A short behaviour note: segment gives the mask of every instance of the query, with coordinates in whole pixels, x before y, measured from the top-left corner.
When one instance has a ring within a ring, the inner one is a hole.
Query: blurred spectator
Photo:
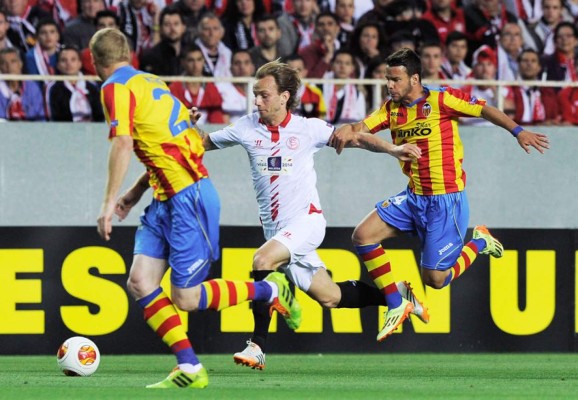
[[[32,81],[0,81],[0,119],[4,119],[14,121],[34,121],[45,120],[45,110],[42,93],[38,84]],[[5,74],[14,74],[18,75],[22,74],[23,64],[18,48],[5,48],[0,51],[0,73]]]
[[[265,13],[265,9],[262,0],[232,0],[228,2],[226,11],[223,15],[223,25],[225,30],[225,34],[223,40],[224,44],[232,50],[245,49],[252,49],[258,42],[256,35],[256,31],[255,22],[261,18]]]
[[[299,53],[303,58],[309,73],[309,78],[320,78],[331,69],[331,62],[336,52],[341,47],[337,40],[337,36],[339,32],[339,22],[335,14],[329,13],[322,13],[317,16],[315,23],[315,37],[313,43],[300,50]]]
[[[430,0],[430,8],[424,13],[422,18],[432,23],[436,29],[441,43],[444,47],[448,36],[451,32],[458,32],[465,33],[465,19],[463,11],[461,8],[455,7],[455,0]]]
[[[96,27],[94,23],[94,19],[97,13],[105,9],[104,0],[80,0],[80,15],[69,21],[66,25],[62,34],[62,40],[63,44],[81,49],[87,48],[91,37],[96,31]]]
[[[504,1],[508,11],[515,15],[519,20],[523,21],[526,26],[531,26],[537,23],[541,18],[543,14],[543,9],[542,0],[512,0],[508,1]]]
[[[365,98],[363,94],[356,85],[350,83],[346,84],[340,83],[327,82],[323,84],[323,95],[327,109],[327,113],[326,120],[332,124],[340,124],[358,121],[366,117],[366,109]],[[325,74],[324,78],[345,79],[349,79],[354,76],[356,67],[353,54],[345,50],[341,50],[336,53],[331,65],[331,71]]]
[[[358,24],[362,24],[368,22],[376,22],[382,25],[383,28],[386,23],[386,21],[390,19],[390,15],[388,13],[387,6],[394,1],[392,0],[373,0],[373,8],[361,15],[358,21]]]
[[[96,31],[105,28],[112,28],[119,29],[119,17],[113,10],[102,10],[97,13],[95,19]],[[89,47],[81,50],[80,54],[82,66],[82,72],[87,75],[97,75],[96,71],[92,62],[91,54]],[[132,66],[138,69],[139,67],[139,62],[134,51],[131,50]]]
[[[514,109],[512,118],[519,124],[554,124],[558,122],[559,116],[556,91],[552,87],[519,86],[515,86],[510,89],[512,93]],[[520,53],[518,60],[519,64],[519,70],[521,79],[525,81],[540,80],[541,67],[539,54],[534,49],[526,49]]]
[[[321,89],[314,85],[302,82],[302,85],[298,92],[298,97],[301,99],[299,105],[295,111],[296,114],[309,118],[315,118],[326,119],[326,106]],[[285,58],[284,61],[290,67],[297,71],[302,80],[307,78],[308,71],[302,57],[297,54],[293,54]]]
[[[293,4],[294,12],[290,14],[282,14],[279,19],[281,26],[288,26],[294,28],[287,31],[283,29],[283,41],[288,41],[291,45],[292,52],[299,51],[312,44],[315,30],[315,22],[318,11],[315,0],[293,0]]]
[[[253,104],[253,94],[247,91],[247,83],[217,82],[216,86],[220,93],[223,100],[222,107],[225,117],[226,123],[231,123],[237,120],[247,114],[247,104]],[[231,63],[231,72],[233,77],[253,77],[255,72],[255,67],[247,50],[239,50],[233,53]]]
[[[376,95],[376,87],[373,85],[365,85],[364,89],[366,100],[366,110],[375,110],[388,98],[388,94],[386,82],[386,74],[387,64],[384,57],[379,56],[369,61],[364,78],[367,79],[378,79],[382,81],[381,90],[378,98]]]
[[[55,75],[57,62],[58,52],[60,48],[60,34],[58,24],[51,18],[40,21],[36,27],[37,36],[36,44],[25,54],[25,69],[28,74],[37,75]],[[38,84],[42,85],[42,81],[37,81]]]
[[[358,77],[363,77],[369,61],[373,58],[379,56],[385,57],[387,44],[385,35],[379,24],[375,22],[369,22],[357,26],[351,36],[351,39],[348,45],[348,49],[354,54],[357,65]]]
[[[7,34],[9,27],[9,22],[8,22],[6,13],[0,9],[0,49],[12,47],[14,47],[14,46],[7,36]]]
[[[355,21],[354,17],[355,5],[354,0],[335,0],[335,10],[334,12],[338,19],[340,27],[340,31],[337,38],[343,47],[348,43],[353,32],[355,28]]]
[[[35,38],[36,32],[35,27],[39,21],[50,17],[50,14],[38,7],[29,5],[28,0],[11,0],[3,2],[7,18],[10,25],[7,35],[11,43],[20,50],[23,55],[34,46],[36,40]]]
[[[484,44],[489,46],[495,50],[497,43],[497,37],[504,25],[508,22],[518,23],[516,16],[509,12],[507,10],[501,1],[497,0],[474,0],[464,8],[464,12],[466,25],[466,32],[468,33],[470,42],[470,51],[474,51]]]
[[[551,55],[545,56],[542,61],[543,68],[545,72],[547,80],[558,81],[576,81],[577,79],[574,63],[576,53],[575,49],[578,44],[578,31],[574,24],[567,22],[561,22],[555,29],[554,34],[555,52]]]
[[[511,81],[519,79],[519,72],[518,59],[523,49],[523,45],[522,30],[517,23],[508,22],[503,27],[499,35],[499,40],[497,49],[498,63],[498,71],[497,78],[500,80],[506,80]]]
[[[426,5],[425,0],[413,0],[409,2],[405,0],[393,0],[387,7],[387,12],[391,19],[385,25],[385,35],[390,36],[397,32],[404,31],[413,36],[414,42],[418,49],[424,41],[433,42],[440,41],[436,27],[429,21],[422,18],[423,14],[426,10]]]
[[[389,37],[396,33],[403,31],[411,35],[417,48],[425,41],[432,42],[439,41],[437,30],[431,22],[421,18],[426,9],[426,5],[425,0],[414,0],[410,1],[402,0],[394,0],[386,8],[390,18],[384,26],[385,35]]]
[[[172,6],[168,6],[162,10],[160,18],[160,42],[150,49],[144,51],[139,61],[140,69],[144,71],[150,72],[156,75],[165,76],[180,75],[182,70],[181,67],[182,63],[180,58],[182,43],[186,30],[182,16],[178,10]]]
[[[468,52],[468,43],[467,36],[460,32],[451,32],[446,39],[445,58],[442,64],[442,70],[449,79],[460,80],[465,80],[471,75],[471,68],[466,65],[464,61]],[[462,85],[451,85],[455,87],[459,87]]]
[[[194,43],[199,34],[199,25],[201,20],[206,14],[210,12],[209,8],[206,5],[205,0],[178,0],[172,4],[180,11],[186,26],[186,33],[184,39],[184,44],[187,45]]]
[[[232,52],[222,41],[225,32],[220,20],[215,14],[208,13],[204,15],[199,24],[199,37],[195,40],[195,44],[202,50],[205,59],[204,76],[231,76],[231,58]]]
[[[251,57],[256,69],[260,68],[263,65],[280,57],[286,56],[288,54],[280,54],[278,47],[281,37],[281,33],[279,25],[276,18],[271,15],[266,15],[256,22],[257,40],[258,38],[259,45],[254,47],[249,50]]]
[[[57,23],[60,29],[63,29],[67,21],[76,16],[77,10],[76,11],[77,6],[76,1],[44,0],[38,0],[37,5],[43,10],[49,14]]]
[[[422,71],[421,76],[422,80],[441,80],[449,78],[443,73],[441,68],[443,60],[443,54],[441,45],[436,42],[427,43],[426,41],[419,49],[419,53],[421,61]]]
[[[48,84],[46,90],[46,94],[47,116],[49,120],[54,121],[87,122],[93,121],[97,122],[104,121],[104,115],[100,100],[100,95],[99,88],[93,83],[83,79],[83,75],[80,71],[82,66],[78,49],[64,46],[58,54],[58,70],[61,75],[74,76],[80,77],[77,81],[53,81]]]
[[[402,48],[408,48],[412,50],[416,51],[416,44],[412,35],[408,32],[402,30],[402,31],[397,32],[390,36],[388,40],[388,47],[387,54],[391,54],[398,50]]]
[[[484,45],[474,52],[473,63],[472,78],[482,80],[495,80],[497,72],[497,56],[494,50],[486,45]],[[475,85],[463,87],[462,91],[472,97],[486,100],[487,104],[496,107],[498,106],[498,90],[497,86]],[[482,118],[461,118],[460,122],[464,124],[476,126],[493,126],[490,122]],[[500,96],[504,98],[504,109],[510,113],[513,108],[512,100],[507,98],[508,91],[505,87],[500,90]]]
[[[555,51],[554,36],[553,34],[556,27],[560,22],[566,21],[570,22],[571,18],[565,17],[564,13],[563,0],[536,0],[537,3],[541,3],[541,9],[543,13],[540,19],[534,23],[532,23],[527,25],[530,36],[530,41],[528,45],[537,50],[540,54],[549,55]]]
[[[560,111],[561,123],[565,125],[578,125],[578,87],[565,87],[557,93],[558,106]],[[576,74],[578,75],[578,55],[574,61],[574,65]]]
[[[132,48],[139,58],[143,55],[144,51],[153,47],[158,39],[154,37],[154,29],[160,29],[160,18],[157,14],[161,11],[155,4],[146,0],[123,0],[119,5],[118,12],[120,20],[120,29],[127,37]]]
[[[197,123],[200,124],[210,123],[215,124],[221,124],[225,123],[222,107],[223,100],[214,83],[206,82],[183,82],[175,81],[170,84],[169,88],[172,94],[182,102],[187,108],[196,107],[201,111],[201,117]],[[204,60],[203,53],[199,47],[194,45],[183,50],[181,58],[182,64],[183,76],[188,77],[203,77]]]

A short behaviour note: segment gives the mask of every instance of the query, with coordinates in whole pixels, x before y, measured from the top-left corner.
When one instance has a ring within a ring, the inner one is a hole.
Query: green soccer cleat
[[[486,247],[479,253],[490,255],[496,258],[501,258],[503,254],[503,245],[495,238],[491,235],[489,231],[485,225],[480,225],[474,227],[473,234],[473,239],[483,239],[486,243]]]
[[[402,297],[402,303],[398,307],[393,309],[389,309],[385,314],[385,322],[383,327],[377,336],[377,341],[381,342],[389,336],[407,319],[409,315],[414,309],[413,303]]]
[[[398,290],[402,297],[406,299],[413,304],[414,309],[411,313],[415,315],[423,322],[427,324],[430,318],[427,307],[416,297],[414,293],[410,283],[406,281],[396,283],[396,285]]]
[[[209,382],[207,371],[204,367],[195,373],[188,373],[183,371],[177,366],[165,379],[157,383],[145,386],[146,388],[155,389],[180,388],[194,388],[201,389],[207,387]]]
[[[264,279],[269,282],[274,283],[278,286],[278,297],[274,298],[270,305],[269,311],[271,316],[274,310],[282,315],[289,328],[294,330],[300,327],[301,321],[301,315],[302,311],[300,306],[290,289],[289,284],[284,274],[279,272],[273,272]]]

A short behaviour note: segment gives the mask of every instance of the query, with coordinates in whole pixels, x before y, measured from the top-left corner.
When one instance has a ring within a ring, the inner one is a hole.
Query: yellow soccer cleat
[[[145,386],[146,388],[155,389],[180,388],[194,388],[201,389],[207,387],[209,382],[207,371],[204,367],[195,373],[189,373],[182,371],[179,367],[175,367],[168,377],[157,383]]]
[[[385,322],[383,327],[377,336],[377,341],[381,342],[389,336],[407,319],[409,315],[414,309],[413,304],[406,299],[402,297],[402,303],[398,307],[393,309],[389,309],[385,314]]]
[[[473,239],[482,239],[486,242],[486,246],[484,250],[480,251],[480,254],[485,254],[490,255],[496,258],[502,257],[503,253],[503,245],[495,238],[491,235],[489,231],[485,225],[480,225],[474,227],[473,234]]]

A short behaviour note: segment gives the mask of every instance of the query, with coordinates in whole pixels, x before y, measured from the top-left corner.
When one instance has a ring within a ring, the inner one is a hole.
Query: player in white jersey
[[[278,268],[284,271],[294,284],[325,307],[361,308],[370,305],[384,305],[384,297],[377,288],[358,281],[333,282],[315,250],[320,246],[325,234],[326,221],[323,215],[316,186],[316,173],[314,167],[314,154],[326,145],[335,127],[318,119],[308,119],[294,115],[289,111],[296,107],[299,99],[297,93],[300,83],[298,73],[285,64],[276,61],[263,65],[257,72],[254,88],[255,102],[258,112],[246,116],[224,129],[204,135],[203,141],[206,151],[237,145],[243,146],[249,155],[253,181],[266,241],[255,253],[253,261],[253,277],[257,282]],[[246,349],[234,355],[234,362],[262,370],[265,365],[264,349],[270,321],[268,306],[254,302],[255,331]],[[374,151],[386,152],[402,160],[419,157],[419,148],[409,144],[396,146],[374,135],[362,134],[354,145]],[[198,120],[198,114],[193,110],[192,120]]]

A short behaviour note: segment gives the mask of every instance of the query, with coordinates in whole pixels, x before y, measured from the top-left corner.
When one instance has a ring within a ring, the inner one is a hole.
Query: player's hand
[[[103,205],[101,213],[97,219],[97,229],[98,233],[104,240],[109,241],[112,230],[112,219],[114,207],[112,206]]]
[[[517,135],[517,140],[520,146],[529,154],[530,152],[530,147],[534,147],[538,151],[543,154],[546,149],[549,149],[549,140],[547,136],[543,134],[531,132],[532,131],[523,130]]]
[[[355,134],[350,124],[346,124],[336,129],[331,136],[328,143],[330,146],[336,149],[337,154],[341,154],[343,150],[351,141],[354,138]]]
[[[201,117],[201,113],[197,107],[192,107],[189,111],[189,113],[190,119],[193,124],[196,124]]]
[[[412,161],[421,157],[421,149],[417,145],[408,143],[403,144],[398,146],[395,146],[390,154],[395,157],[402,161]]]
[[[132,208],[138,201],[133,198],[136,196],[132,196],[128,193],[119,198],[116,204],[114,213],[119,217],[119,221],[123,221],[127,216]]]

